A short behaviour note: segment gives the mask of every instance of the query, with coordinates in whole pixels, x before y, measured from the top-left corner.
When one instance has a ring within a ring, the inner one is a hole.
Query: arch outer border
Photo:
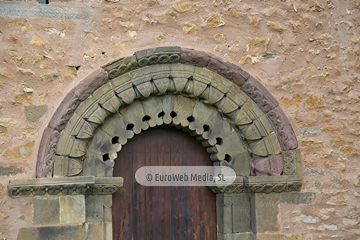
[[[290,191],[299,190],[301,186],[301,162],[299,150],[297,149],[298,145],[294,132],[288,119],[277,102],[261,83],[239,67],[231,63],[225,62],[218,58],[209,54],[191,49],[176,47],[159,47],[161,48],[150,49],[137,52],[132,56],[116,60],[96,70],[85,78],[73,89],[69,92],[56,111],[48,125],[44,130],[39,149],[36,173],[36,178],[51,177],[53,166],[53,160],[60,134],[64,129],[69,120],[80,105],[85,100],[99,88],[114,78],[133,70],[142,68],[151,65],[166,63],[178,63],[207,69],[229,80],[237,86],[258,106],[271,124],[279,142],[284,163],[296,165],[292,174],[287,176],[257,177],[255,176],[243,179],[241,183],[236,184],[231,187],[212,190],[220,193],[225,192],[239,193],[240,192],[249,192],[249,189],[243,186],[256,185],[257,182],[267,182],[268,187],[256,187],[251,190],[253,192]],[[289,181],[296,181],[296,187],[287,188]]]

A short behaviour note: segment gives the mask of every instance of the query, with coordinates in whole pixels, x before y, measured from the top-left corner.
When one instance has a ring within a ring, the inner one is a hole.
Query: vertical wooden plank
[[[167,127],[161,127],[148,130],[130,140],[120,153],[115,165],[114,176],[124,177],[124,185],[119,192],[114,195],[113,217],[114,221],[114,239],[209,239],[216,239],[216,227],[215,194],[205,187],[144,187],[135,182],[134,176],[137,169],[143,166],[174,166],[178,165],[195,166],[201,166],[212,165],[209,155],[197,140],[186,133]]]

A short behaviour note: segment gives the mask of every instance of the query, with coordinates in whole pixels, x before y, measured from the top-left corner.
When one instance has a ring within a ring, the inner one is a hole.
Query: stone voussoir
[[[56,150],[56,145],[60,137],[60,132],[51,128],[47,127],[46,127],[43,132],[43,133],[38,153],[38,160],[36,168],[36,177],[50,177],[48,176],[52,174],[52,160]]]
[[[197,51],[193,49],[183,48],[181,48],[181,54],[180,63],[191,65],[194,65],[200,67],[206,67],[208,64],[211,58],[211,56],[210,55],[206,53],[201,51]]]
[[[70,91],[81,101],[83,101],[96,90],[108,81],[108,76],[106,71],[102,68],[99,68],[93,72],[86,77],[75,87]]]
[[[53,116],[48,125],[48,127],[54,129],[58,131],[62,131],[70,118],[78,107],[80,105],[81,101],[71,92],[69,92],[59,106]]]
[[[254,77],[250,76],[247,80],[241,87],[242,90],[260,107],[264,113],[267,113],[279,105],[277,101],[265,87],[257,80]]]
[[[275,130],[276,134],[277,134],[280,145],[283,151],[296,149],[298,147],[298,143],[293,129],[288,118],[286,116],[281,107],[277,107],[267,113],[267,117]]]

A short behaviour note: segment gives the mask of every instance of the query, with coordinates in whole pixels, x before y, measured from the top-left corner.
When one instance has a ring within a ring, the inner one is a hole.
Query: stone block
[[[59,196],[54,196],[46,195],[44,196],[35,196],[33,199],[34,212],[33,219],[33,224],[36,225],[49,225],[56,224],[60,223],[59,213],[60,209],[59,200]]]
[[[280,154],[281,152],[281,148],[278,141],[276,134],[273,131],[272,133],[260,140],[256,142],[250,143],[249,145],[252,150],[253,153],[258,156],[264,156]]]
[[[267,116],[270,122],[275,130],[278,137],[281,148],[285,151],[286,150],[290,150],[295,149],[298,147],[298,143],[294,132],[289,120],[288,119],[283,111],[280,107],[276,107],[276,108],[272,110],[267,113]]]
[[[201,51],[197,51],[193,49],[183,48],[181,48],[181,57],[179,61],[180,63],[197,66],[200,67],[206,67],[208,64],[211,58],[211,56],[207,53]]]
[[[117,137],[112,134],[110,135],[104,131],[100,128],[96,132],[90,144],[89,143],[89,148],[94,154],[94,152],[98,152],[102,154],[111,153],[115,153],[121,150],[121,144],[116,141],[115,141],[114,137]]]
[[[21,18],[31,17],[32,18],[47,18],[64,19],[81,20],[85,20],[91,17],[92,11],[84,7],[64,6],[49,5],[49,6],[39,4],[32,6],[25,5],[21,2],[0,2],[0,16],[4,17]]]
[[[238,86],[242,86],[250,76],[247,72],[243,70],[238,66],[228,62],[223,62],[222,60],[215,57],[211,57],[210,61],[206,67],[207,68],[215,72],[228,79]]]
[[[252,175],[259,176],[280,176],[283,171],[283,163],[282,156],[280,155],[272,155],[266,158],[258,159],[253,160],[251,164],[251,169]]]
[[[180,47],[172,46],[168,46],[170,47],[161,47],[144,50],[136,52],[135,55],[137,59],[139,67],[143,67],[147,65],[170,63],[178,62],[180,59],[180,54],[181,50]]]
[[[253,224],[253,232],[255,233],[274,232],[279,231],[279,226],[278,219],[280,199],[280,194],[274,193],[267,193],[269,194],[261,193],[255,193],[253,197],[253,204],[252,208],[254,211],[254,217],[256,220],[256,224]]]
[[[188,79],[194,75],[196,67],[192,65],[188,65],[177,63],[175,63],[170,65],[170,74],[172,79],[180,78],[184,79]]]
[[[255,239],[255,235],[253,233],[249,232],[247,233],[218,233],[218,240],[251,240]]]
[[[264,113],[267,113],[279,105],[277,101],[276,100],[266,88],[257,80],[253,77],[249,77],[249,78],[241,87],[242,90],[260,107]]]
[[[128,139],[130,139],[134,136],[134,132],[132,130],[128,130],[127,128],[127,124],[125,120],[122,115],[118,114],[112,114],[107,120],[100,128],[110,136],[115,137],[114,142],[117,143],[121,143],[119,144],[124,145],[127,143]]]
[[[217,212],[218,232],[227,234],[236,233],[246,233],[251,232],[251,209],[250,194],[217,194]]]
[[[146,116],[148,116],[146,120],[148,123],[150,127],[152,127],[159,126],[163,124],[163,120],[161,116],[161,114],[163,110],[163,97],[154,96],[146,99],[142,101],[141,102],[145,115]]]
[[[250,159],[249,152],[245,151],[245,152],[232,156],[231,165],[234,169],[236,173],[236,175],[245,176],[249,176],[250,174]]]
[[[80,161],[66,157],[62,156],[54,156],[54,162],[53,173],[53,177],[65,177],[78,175],[82,170],[82,164]]]
[[[36,169],[36,177],[39,177],[38,178],[51,176],[52,172],[53,162],[53,156],[55,155],[57,142],[60,137],[60,135],[59,131],[46,127],[43,132],[38,152],[37,160],[38,158]]]
[[[63,224],[84,223],[86,219],[85,204],[85,196],[83,195],[67,195],[65,196],[61,196],[59,197],[60,209],[60,223]]]
[[[48,106],[46,105],[42,105],[38,106],[34,105],[28,105],[30,106],[25,106],[25,110],[26,118],[28,122],[32,122],[34,123],[38,121],[47,111],[48,110]]]
[[[227,93],[227,97],[231,99],[233,101],[239,106],[241,107],[242,106],[249,100],[249,96],[242,91],[238,86],[232,85]]]
[[[60,104],[53,116],[48,125],[48,127],[54,129],[58,131],[62,131],[65,127],[66,124],[74,112],[77,109],[81,102],[73,93],[69,92],[64,99]]]
[[[292,204],[296,205],[303,204],[312,204],[319,203],[321,200],[321,193],[314,192],[296,193],[287,193],[283,192],[285,193],[280,193],[280,199],[281,203]]]
[[[263,113],[261,109],[257,106],[255,102],[250,99],[248,99],[240,109],[231,114],[230,115],[236,125],[240,126],[252,123],[253,120],[258,119],[261,115],[262,117]]]
[[[112,79],[109,81],[113,88],[114,89],[118,89],[119,87],[121,91],[123,85],[127,85],[128,84],[132,85],[131,80],[131,75],[128,73],[124,74],[123,74],[117,77]],[[120,91],[116,91],[117,93]]]
[[[102,67],[108,72],[109,79],[113,79],[122,75],[125,74],[125,73],[135,69],[138,67],[137,61],[135,56],[133,55],[134,56],[125,57],[109,63]]]
[[[81,240],[86,239],[86,231],[84,226],[82,225],[69,225],[65,226],[59,226],[39,227],[25,228],[21,228],[17,237],[17,240],[58,240],[71,239]]]
[[[195,135],[202,135],[204,131],[204,127],[203,126],[207,124],[208,120],[209,119],[210,119],[212,115],[217,114],[216,109],[199,101],[196,101],[192,116],[195,118],[189,124],[189,129],[195,132],[194,136]]]
[[[145,116],[145,115],[141,102],[134,102],[134,103],[124,108],[120,109],[120,113],[125,120],[128,125],[127,126],[131,125],[131,129],[128,127],[128,130],[132,130],[135,134],[139,134],[142,130],[146,130],[149,128],[149,124],[145,121],[142,120]]]
[[[232,160],[232,156],[234,156],[247,152],[247,149],[243,146],[245,146],[245,144],[238,133],[236,131],[232,131],[230,134],[222,138],[221,138],[222,143],[218,144],[215,145],[215,146],[217,150],[216,156],[216,160],[225,160],[231,163],[233,159]],[[248,172],[250,170],[248,162],[245,159],[244,166],[243,164],[244,171]],[[211,159],[214,160],[212,157],[211,155]]]
[[[177,125],[181,125],[183,127],[187,127],[189,124],[188,118],[192,116],[193,112],[196,102],[195,100],[191,99],[181,96],[174,96],[174,100],[173,113],[174,111],[173,120],[173,124]]]
[[[83,79],[80,83],[76,85],[77,86],[70,91],[81,101],[83,101],[97,89],[99,88],[108,81],[108,79],[107,72],[102,68],[98,68],[98,69],[94,71]]]
[[[87,233],[86,240],[105,240],[104,223],[100,222],[102,223],[86,223],[85,225],[87,230],[86,235]]]

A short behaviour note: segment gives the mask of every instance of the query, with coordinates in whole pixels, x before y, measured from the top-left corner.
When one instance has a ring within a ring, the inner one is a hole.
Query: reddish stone
[[[253,160],[251,164],[251,175],[260,176],[280,176],[283,171],[283,167],[282,156],[280,155],[273,155],[266,158],[258,159]]]
[[[296,149],[298,147],[298,143],[293,129],[291,125],[289,120],[283,111],[280,106],[278,106],[272,110],[267,113],[267,117],[275,130],[281,147],[283,151]]]
[[[209,69],[230,80],[234,83],[239,86],[243,85],[250,76],[247,72],[243,70],[239,67],[238,66],[228,62],[224,62],[220,59],[213,57],[212,57],[207,67]]]
[[[99,68],[83,79],[78,85],[74,87],[71,91],[80,101],[84,100],[96,90],[108,81],[108,77],[107,73],[103,68]]]
[[[60,132],[64,129],[66,124],[74,112],[80,104],[82,102],[71,92],[69,92],[59,106],[53,116],[48,125],[48,127],[56,130]]]
[[[38,153],[36,169],[36,176],[37,178],[46,177],[51,177],[52,172],[53,164],[52,160],[56,150],[56,145],[59,139],[60,135],[61,134],[57,131],[48,127],[47,126],[44,130],[40,144]]]
[[[199,67],[205,67],[207,66],[209,62],[211,57],[210,55],[206,53],[201,51],[197,51],[193,49],[183,48],[181,48],[181,55],[180,60],[179,62],[184,64],[193,65]]]
[[[278,106],[279,104],[269,91],[257,80],[254,77],[250,76],[248,80],[241,86],[241,89],[259,106],[264,113],[266,113]]]

